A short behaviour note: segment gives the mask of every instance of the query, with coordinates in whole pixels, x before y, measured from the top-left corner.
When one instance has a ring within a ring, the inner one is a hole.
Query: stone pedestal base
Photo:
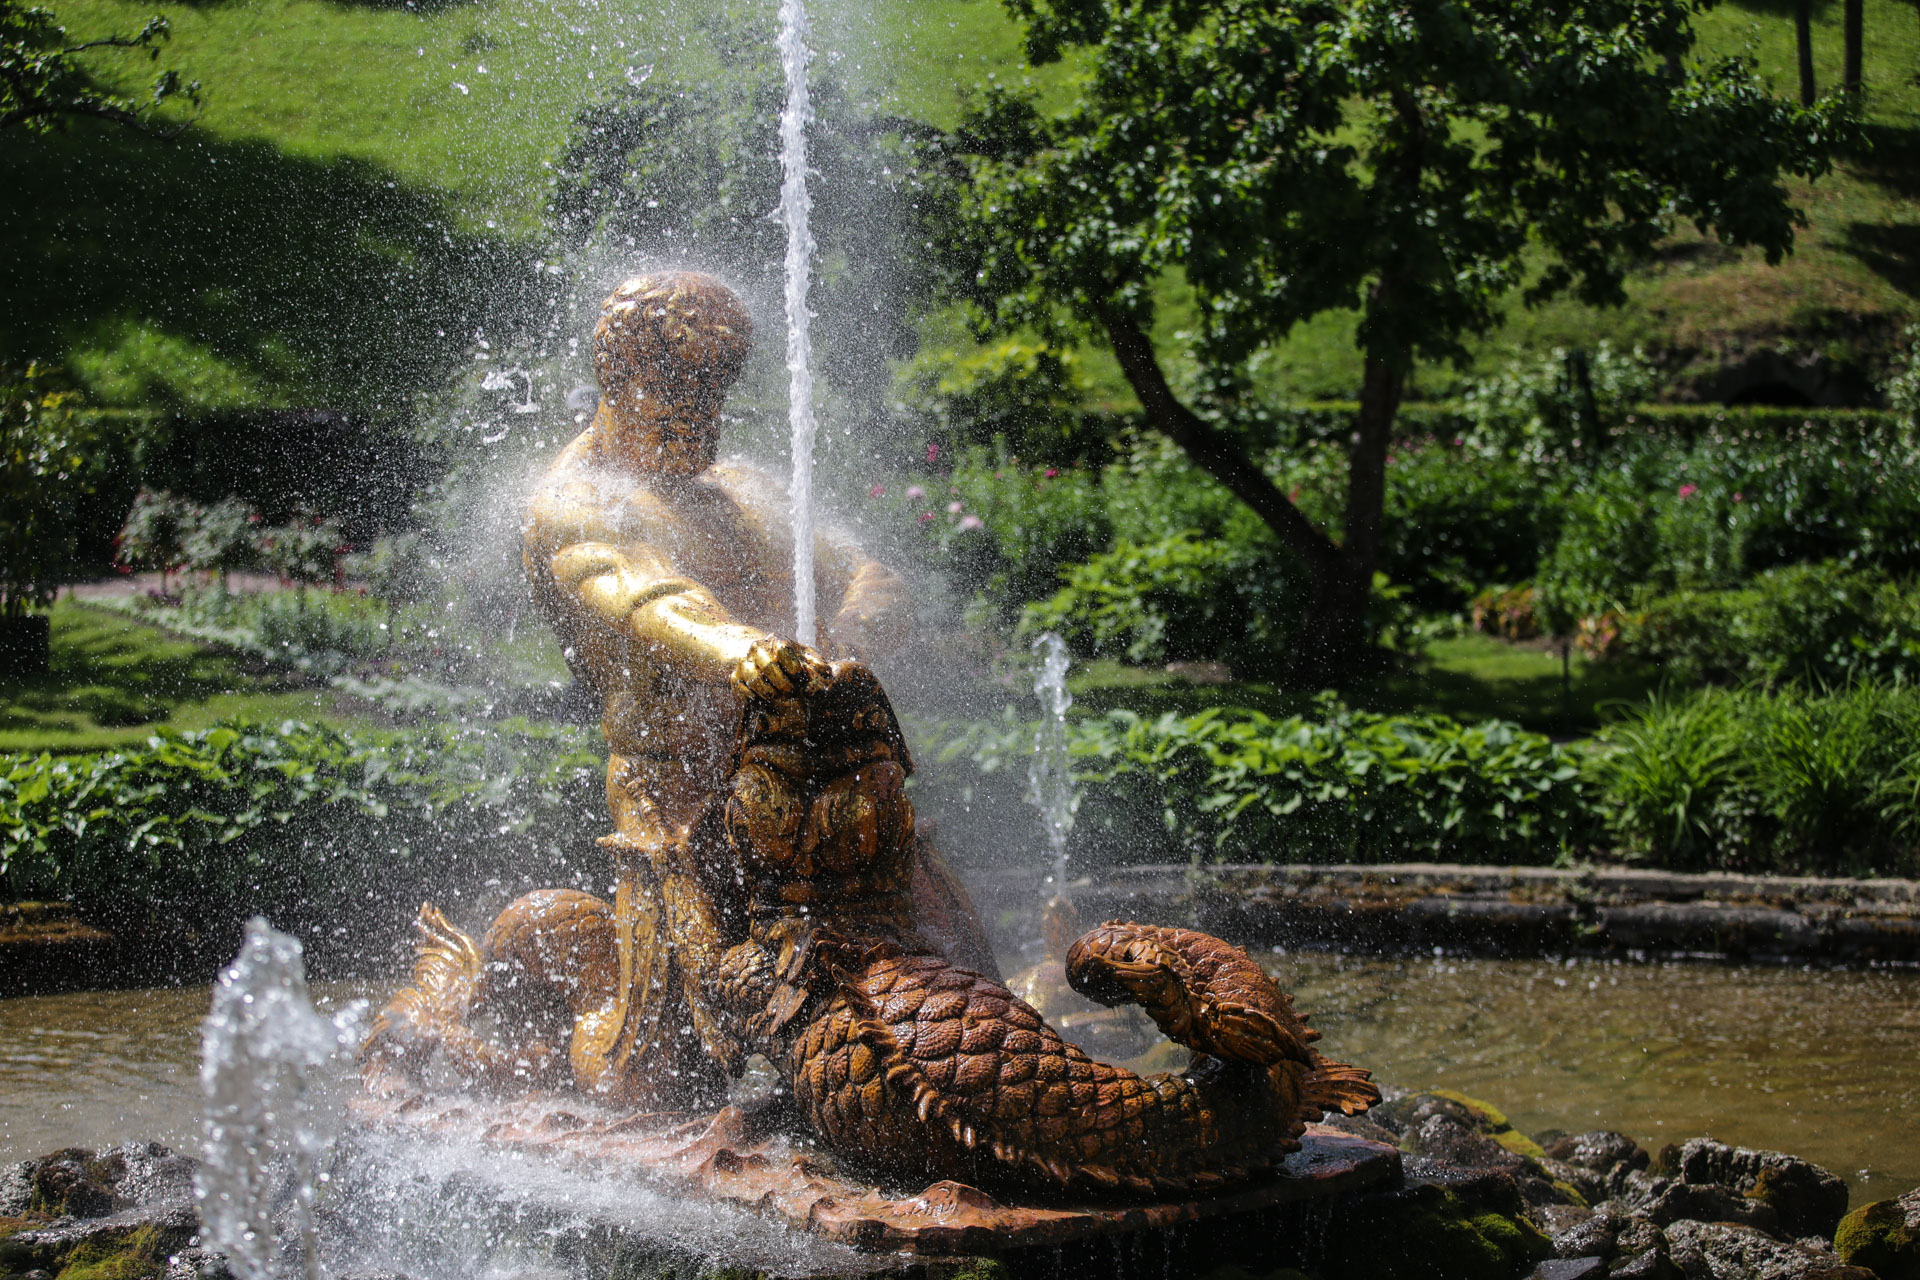
[[[579,1161],[691,1198],[704,1197],[864,1251],[934,1258],[993,1255],[1102,1237],[1119,1237],[1360,1190],[1390,1181],[1399,1173],[1400,1155],[1394,1148],[1315,1125],[1275,1177],[1191,1198],[1111,1203],[1006,1204],[975,1188],[942,1180],[915,1192],[893,1192],[851,1179],[816,1148],[778,1133],[759,1132],[753,1116],[737,1106],[702,1115],[667,1113],[619,1114],[596,1109],[571,1096],[537,1095],[506,1101],[402,1094],[358,1099],[353,1107],[361,1124],[383,1132],[469,1139],[500,1150]]]

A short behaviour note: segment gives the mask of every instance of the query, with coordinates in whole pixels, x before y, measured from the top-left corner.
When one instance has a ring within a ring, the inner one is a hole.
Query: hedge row
[[[592,735],[576,730],[507,724],[476,732],[452,728],[353,733],[292,721],[276,725],[237,723],[189,733],[164,731],[139,749],[64,756],[0,755],[0,897],[72,900],[96,920],[183,929],[222,928],[257,911],[288,927],[390,936],[400,932],[423,897],[474,921],[529,887],[604,879],[604,857],[591,841],[606,830],[602,755]]]
[[[1081,867],[1176,860],[1291,863],[1335,863],[1423,859],[1475,863],[1537,863],[1593,848],[1605,833],[1577,754],[1506,722],[1462,725],[1443,715],[1392,716],[1352,711],[1328,700],[1314,717],[1275,718],[1249,709],[1213,708],[1185,718],[1169,713],[1151,721],[1122,709],[1071,723],[1068,740],[1080,796],[1070,852]],[[939,744],[922,779],[928,810],[1017,811],[1035,730],[1008,713],[1001,720],[927,726]]]

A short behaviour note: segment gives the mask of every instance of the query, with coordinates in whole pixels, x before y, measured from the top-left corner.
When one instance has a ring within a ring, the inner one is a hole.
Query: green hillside
[[[0,250],[9,305],[0,317],[0,355],[62,359],[94,401],[117,404],[391,406],[543,285],[539,221],[553,162],[578,108],[627,76],[696,77],[712,73],[711,31],[771,24],[772,10],[694,0],[633,13],[572,1],[498,0],[420,6],[321,0],[237,0],[168,10],[176,31],[161,60],[206,84],[206,108],[183,139],[167,145],[87,123],[55,136],[0,137]],[[1489,354],[1603,337],[1667,347],[1698,368],[1775,344],[1870,364],[1913,313],[1920,284],[1920,87],[1920,20],[1906,0],[1867,0],[1869,107],[1877,149],[1803,196],[1813,223],[1796,258],[1779,269],[1684,240],[1634,284],[1634,307],[1606,316],[1567,306],[1517,316]],[[835,73],[894,108],[938,122],[953,120],[962,93],[991,77],[1018,77],[1018,32],[993,0],[882,0],[817,13],[817,39]],[[1263,377],[1276,394],[1294,397],[1350,391],[1353,368],[1342,318],[1331,315],[1274,354]],[[1752,4],[1721,6],[1700,23],[1708,48],[1751,51],[1783,91],[1792,88],[1789,11]],[[76,37],[133,29],[154,7],[143,0],[66,0],[55,7]],[[1818,11],[1822,87],[1839,76],[1838,3]],[[135,92],[151,66],[102,56],[101,70]],[[1421,389],[1441,391],[1448,375],[1436,370]]]

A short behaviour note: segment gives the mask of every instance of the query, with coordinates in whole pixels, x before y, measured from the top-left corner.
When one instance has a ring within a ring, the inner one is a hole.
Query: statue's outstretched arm
[[[731,683],[746,696],[770,697],[792,694],[797,687],[823,682],[829,670],[818,654],[757,628],[735,622],[708,589],[692,579],[677,574],[663,556],[646,544],[583,542],[563,548],[550,558],[555,587],[644,651],[667,672],[704,685]]]

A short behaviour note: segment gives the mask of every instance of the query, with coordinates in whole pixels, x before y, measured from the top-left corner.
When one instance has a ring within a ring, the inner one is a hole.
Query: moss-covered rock
[[[68,1255],[57,1275],[57,1280],[159,1280],[166,1272],[166,1258],[159,1232],[154,1227],[145,1227],[117,1241],[98,1239],[84,1243]]]
[[[1397,1192],[1358,1200],[1330,1225],[1323,1273],[1327,1280],[1514,1280],[1551,1255],[1551,1244],[1520,1212],[1475,1205],[1453,1191],[1434,1185],[1414,1185]]]
[[[1834,1238],[1836,1252],[1843,1261],[1870,1269],[1882,1280],[1920,1280],[1920,1188],[1898,1198],[1875,1202],[1854,1211],[1842,1219]]]

